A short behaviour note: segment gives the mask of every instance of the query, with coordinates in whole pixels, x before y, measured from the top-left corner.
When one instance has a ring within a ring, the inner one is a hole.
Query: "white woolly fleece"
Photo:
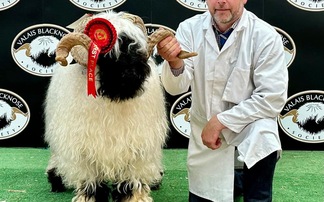
[[[162,170],[162,148],[165,142],[168,128],[165,107],[164,95],[154,62],[150,60],[151,74],[144,86],[145,91],[141,96],[120,103],[112,102],[107,98],[87,96],[87,88],[85,67],[77,64],[57,68],[52,78],[48,91],[45,104],[45,140],[49,143],[52,154],[49,167],[57,167],[59,173],[64,177],[64,181],[67,185],[75,187],[84,182],[93,183],[100,181],[113,181],[117,182],[130,181],[133,187],[137,187],[142,183],[151,184],[161,179],[160,171]]]

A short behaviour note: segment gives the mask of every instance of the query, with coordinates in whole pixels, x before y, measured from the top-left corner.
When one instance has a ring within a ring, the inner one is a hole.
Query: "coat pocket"
[[[251,97],[254,87],[252,78],[252,74],[250,70],[251,69],[245,69],[237,67],[234,67],[233,70],[230,75],[227,82],[223,93],[222,100],[225,101],[237,104],[242,101],[250,97]]]

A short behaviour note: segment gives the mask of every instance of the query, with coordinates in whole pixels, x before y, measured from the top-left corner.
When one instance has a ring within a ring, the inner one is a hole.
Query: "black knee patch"
[[[102,183],[96,187],[95,196],[95,198],[96,202],[108,202],[109,200],[111,190],[109,188],[105,183]]]
[[[132,187],[130,187],[126,182],[122,182],[124,183],[121,183],[119,189],[118,189],[116,184],[114,185],[113,186],[113,190],[112,194],[113,200],[115,202],[120,202],[124,199],[131,198],[132,196]]]
[[[56,168],[53,168],[49,170],[48,169],[47,174],[48,181],[51,185],[51,192],[62,192],[66,191],[66,188],[64,184],[63,183],[62,178],[61,176],[56,174]]]
[[[85,191],[84,194],[85,194],[87,199],[94,198],[96,202],[108,202],[109,200],[111,190],[109,188],[106,183],[100,183],[95,186],[95,188],[94,190],[92,186],[88,186],[88,187],[89,188],[85,189],[86,185],[87,184],[83,184],[85,185],[78,190],[85,190]]]

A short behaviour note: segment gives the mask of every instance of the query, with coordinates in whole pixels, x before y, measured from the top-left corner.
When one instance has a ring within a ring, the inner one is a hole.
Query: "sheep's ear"
[[[90,18],[94,15],[92,14],[84,14],[84,15],[74,22],[67,26],[68,30],[69,29],[75,30],[78,26],[79,28],[79,25],[86,21],[86,22],[90,20]]]

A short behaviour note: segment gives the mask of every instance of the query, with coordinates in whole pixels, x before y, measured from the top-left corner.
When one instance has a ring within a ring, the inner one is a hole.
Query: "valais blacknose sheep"
[[[54,192],[64,191],[65,187],[75,189],[75,195],[72,202],[98,202],[110,200],[124,202],[149,202],[153,200],[150,194],[150,186],[159,183],[162,177],[162,149],[166,141],[168,127],[163,89],[161,85],[156,65],[150,56],[152,49],[162,38],[172,35],[171,31],[159,30],[148,37],[142,19],[134,15],[122,12],[116,13],[112,11],[85,16],[77,21],[73,31],[62,38],[56,49],[56,60],[65,67],[58,66],[51,79],[45,102],[45,139],[49,146],[51,155],[46,172]],[[69,65],[66,59],[70,52],[76,62]],[[183,58],[193,55],[184,51],[178,56]]]

